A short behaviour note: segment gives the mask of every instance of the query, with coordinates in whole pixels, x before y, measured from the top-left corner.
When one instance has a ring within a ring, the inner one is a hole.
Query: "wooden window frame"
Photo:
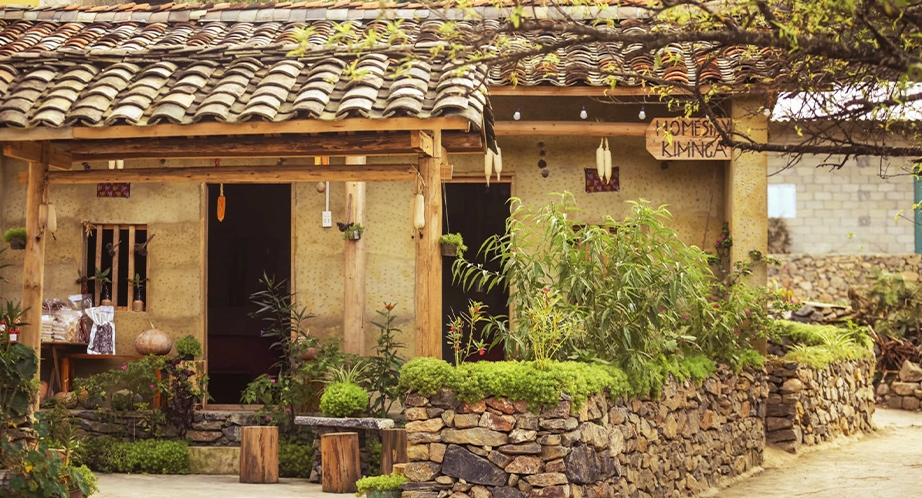
[[[110,269],[110,296],[116,310],[131,311],[135,293],[135,287],[130,281],[136,273],[136,258],[140,257],[145,258],[145,286],[144,312],[148,311],[150,299],[150,283],[149,279],[150,271],[148,255],[140,256],[135,253],[135,248],[138,241],[136,235],[139,230],[147,234],[146,240],[150,240],[150,233],[148,224],[137,224],[123,223],[119,224],[107,223],[86,223],[83,242],[85,273],[87,277],[92,277],[95,270],[102,267],[103,235],[105,231],[112,231],[113,245],[120,246],[121,231],[128,230],[127,243],[124,248],[128,250],[128,261],[127,268],[121,270],[118,257],[113,257]],[[118,303],[118,293],[123,270],[128,276],[126,280],[127,290],[127,300],[126,305],[122,306]],[[88,257],[90,232],[94,234],[96,239],[94,260],[96,265],[92,268],[88,267]],[[100,302],[102,286],[94,283],[93,298],[94,305],[99,306]]]

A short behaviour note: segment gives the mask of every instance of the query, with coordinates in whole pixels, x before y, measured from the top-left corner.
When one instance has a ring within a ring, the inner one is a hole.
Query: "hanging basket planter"
[[[24,250],[26,246],[26,242],[25,239],[20,239],[16,238],[18,239],[13,239],[9,242],[11,250]]]
[[[21,227],[19,228],[12,228],[4,232],[2,237],[4,242],[9,243],[11,249],[16,250],[21,250],[25,249],[26,243],[26,229]]]
[[[442,256],[451,257],[457,257],[463,255],[463,253],[467,248],[463,243],[463,239],[460,233],[448,233],[442,235],[439,240],[441,249]]]
[[[456,257],[458,252],[458,248],[456,245],[443,243],[440,244],[442,256],[451,257]]]
[[[351,240],[353,241],[360,240],[363,232],[364,232],[364,227],[360,224],[353,224],[351,223],[347,225],[344,225],[342,229],[343,233],[343,238],[346,240]]]

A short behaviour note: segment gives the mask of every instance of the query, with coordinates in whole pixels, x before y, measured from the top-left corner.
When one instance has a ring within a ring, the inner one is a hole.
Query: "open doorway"
[[[496,262],[485,260],[478,252],[482,244],[490,237],[504,234],[509,213],[508,201],[511,195],[511,183],[492,183],[489,187],[484,183],[444,183],[445,205],[443,211],[443,233],[460,233],[468,249],[465,255],[467,260],[483,264],[485,268],[496,271],[500,269]],[[497,286],[488,292],[476,286],[466,291],[453,282],[451,267],[455,257],[444,257],[442,293],[443,305],[443,324],[448,323],[452,317],[466,311],[470,300],[482,302],[490,314],[508,315],[508,291]],[[469,361],[484,360],[504,360],[503,348],[501,344],[483,356],[472,357]],[[454,356],[443,330],[443,359],[453,363]]]
[[[278,280],[291,278],[291,189],[289,184],[253,185],[223,185],[226,207],[224,222],[217,221],[217,200],[220,191],[218,185],[208,185],[209,212],[208,216],[207,353],[209,381],[209,392],[215,404],[239,404],[241,395],[247,384],[261,374],[270,373],[273,365],[278,361],[278,351],[271,349],[274,339],[261,336],[262,321],[248,317],[254,309],[248,296],[261,289],[259,281],[264,272]]]

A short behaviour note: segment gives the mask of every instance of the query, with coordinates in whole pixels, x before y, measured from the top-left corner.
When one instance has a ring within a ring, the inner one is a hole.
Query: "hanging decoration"
[[[603,177],[603,181],[610,182],[612,178],[612,156],[611,151],[609,147],[609,143],[607,138],[604,139],[605,144],[604,165],[605,173]]]
[[[603,180],[606,178],[605,171],[605,157],[604,142],[604,138],[600,140],[600,144],[596,151],[596,170],[598,177]]]
[[[502,159],[502,153],[501,148],[497,145],[497,151],[494,157],[493,166],[497,176],[497,181],[500,181],[501,177],[500,176],[503,168]]]
[[[413,225],[416,230],[420,230],[425,227],[425,199],[422,192],[424,183],[421,175],[417,173],[415,189],[415,193],[412,200]]]
[[[489,187],[493,169],[494,153],[491,149],[488,148],[485,155],[484,162],[484,172],[487,186]]]
[[[220,223],[224,221],[226,210],[226,199],[223,188],[223,182],[219,188],[219,195],[217,199],[217,204],[216,208],[217,214],[217,219]]]

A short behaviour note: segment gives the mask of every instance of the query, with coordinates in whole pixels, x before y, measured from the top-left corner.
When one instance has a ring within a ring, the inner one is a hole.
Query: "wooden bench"
[[[382,446],[382,454],[380,470],[381,474],[391,474],[394,463],[404,463],[408,461],[406,433],[404,429],[396,429],[392,419],[365,418],[338,418],[307,416],[296,416],[294,424],[304,426],[333,429],[338,433],[345,433],[363,430],[373,430],[381,432]],[[336,444],[336,441],[351,441],[349,438],[330,439],[329,444]],[[321,465],[325,455],[323,451],[315,451],[315,457],[320,456]],[[328,473],[321,470],[321,476],[325,479]],[[324,442],[321,435],[321,447]],[[340,451],[349,452],[345,448]]]

